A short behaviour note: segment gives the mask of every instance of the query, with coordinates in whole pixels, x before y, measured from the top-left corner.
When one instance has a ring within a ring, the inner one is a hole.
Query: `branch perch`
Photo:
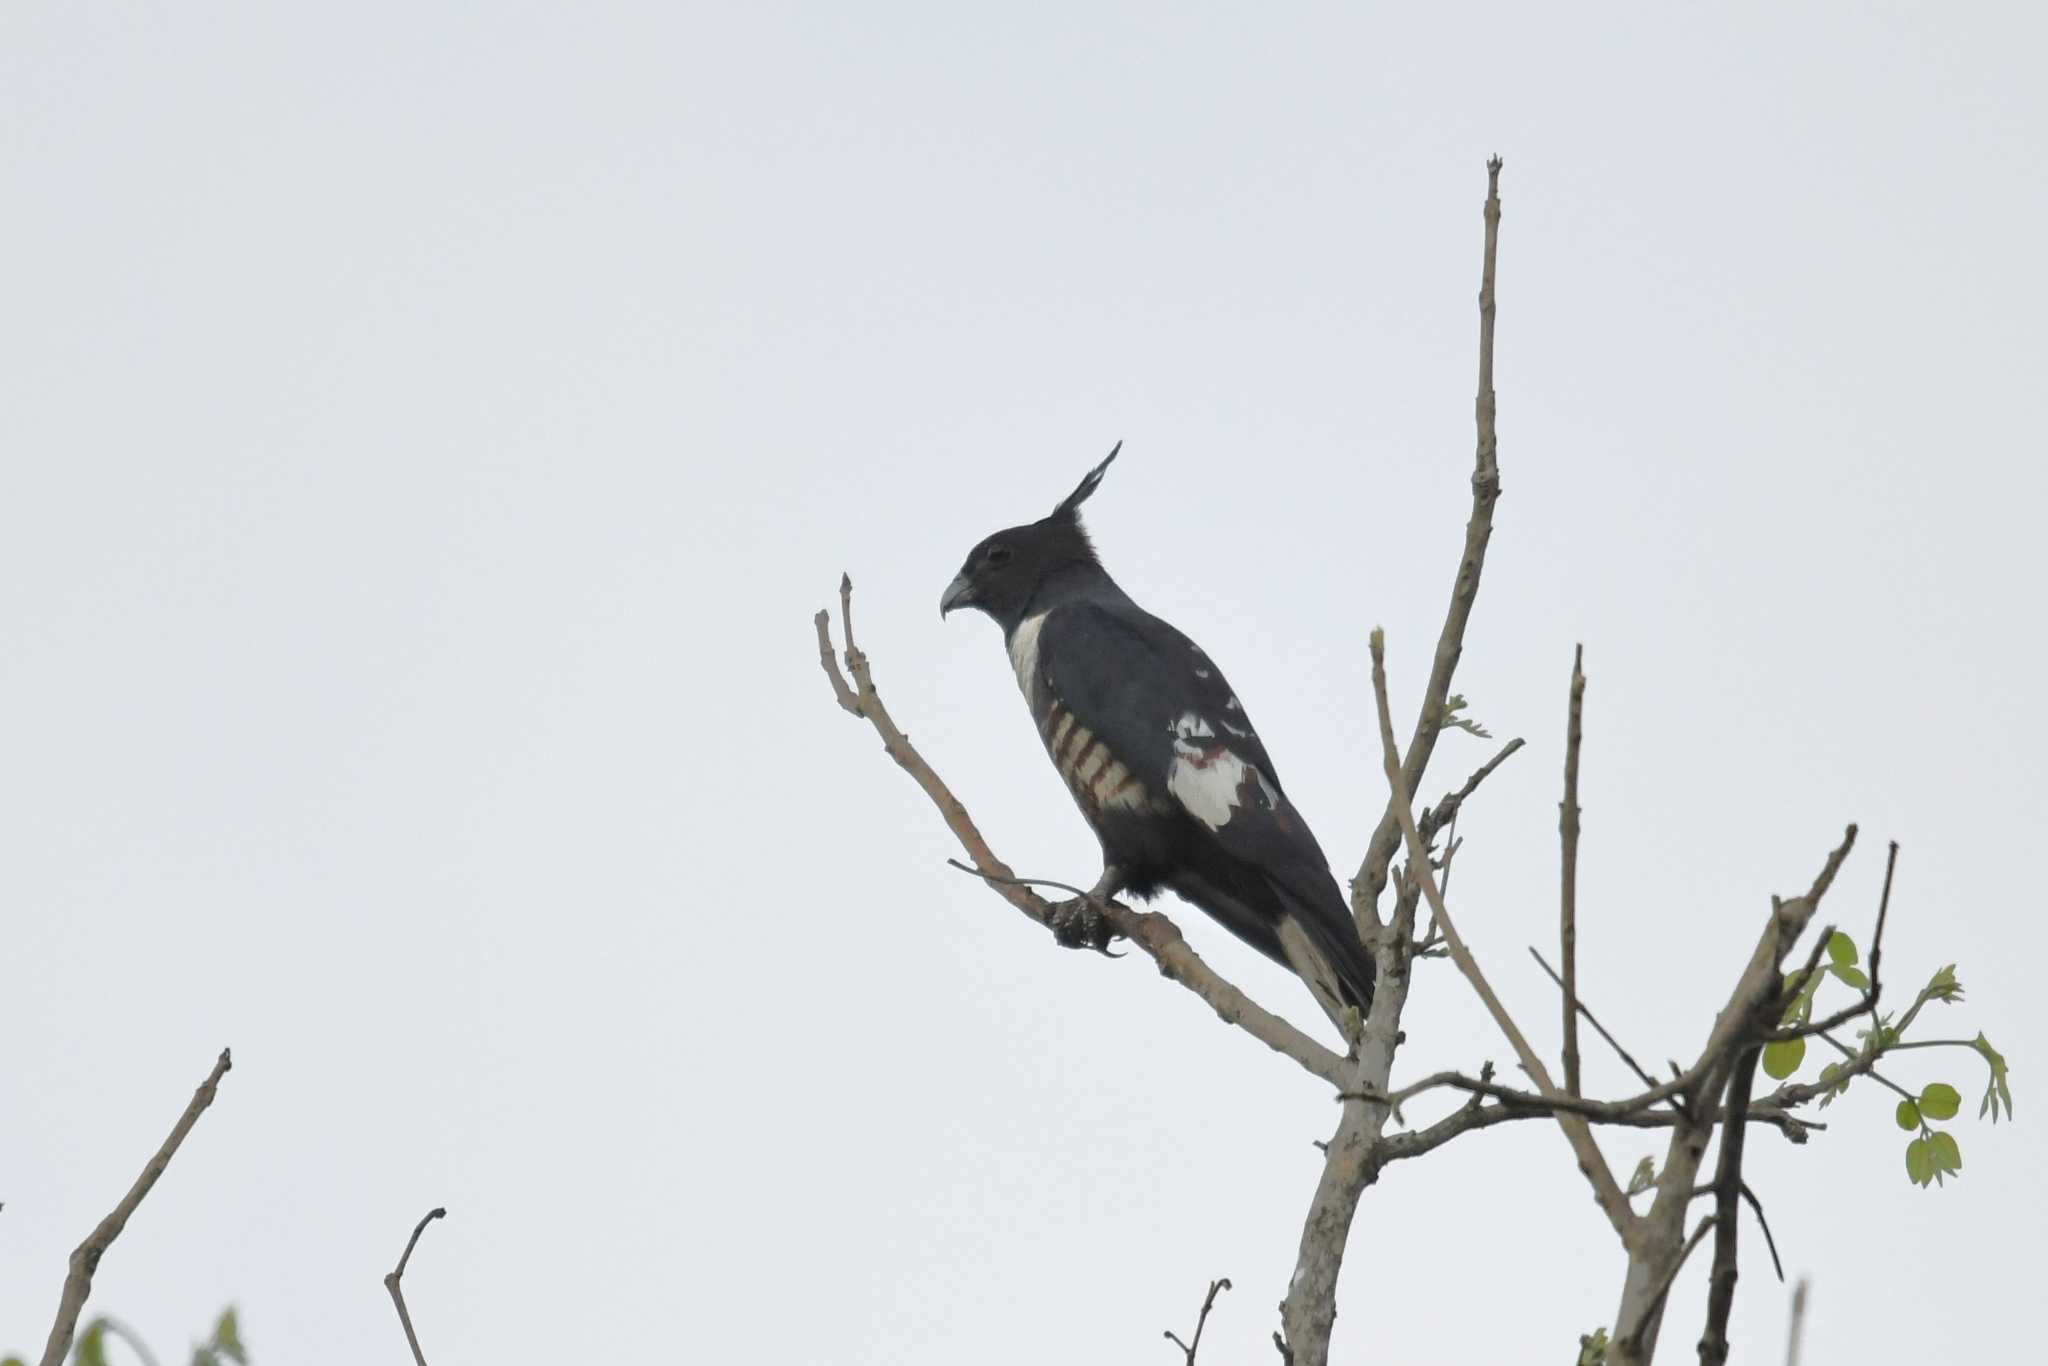
[[[972,870],[999,896],[1037,923],[1050,928],[1056,907],[1034,893],[993,851],[964,806],[894,722],[876,690],[867,656],[852,641],[850,576],[842,575],[840,594],[845,663],[851,686],[834,658],[828,612],[820,610],[814,619],[822,664],[842,708],[867,721],[882,740],[886,752],[924,791],[971,860]],[[1162,975],[1192,991],[1219,1016],[1335,1087],[1345,1085],[1345,1059],[1258,1003],[1218,974],[1188,945],[1178,927],[1163,913],[1137,911],[1112,901],[1090,899],[1117,934],[1129,940],[1153,959]]]

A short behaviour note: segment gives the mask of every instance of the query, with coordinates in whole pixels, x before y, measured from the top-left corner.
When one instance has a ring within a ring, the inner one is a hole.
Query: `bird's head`
[[[999,531],[985,538],[969,553],[961,569],[941,596],[941,617],[957,608],[972,608],[986,613],[1008,632],[1026,616],[1042,585],[1056,574],[1079,567],[1101,568],[1079,518],[1079,506],[1093,493],[1122,446],[1120,442],[1045,519]]]

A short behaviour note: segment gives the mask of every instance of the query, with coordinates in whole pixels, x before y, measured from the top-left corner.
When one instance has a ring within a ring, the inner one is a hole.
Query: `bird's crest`
[[[1122,447],[1119,440],[1104,460],[1087,473],[1073,491],[1057,505],[1047,520],[1057,520],[1062,519],[1078,523],[1079,506],[1091,496],[1099,485],[1109,465],[1114,461]]]

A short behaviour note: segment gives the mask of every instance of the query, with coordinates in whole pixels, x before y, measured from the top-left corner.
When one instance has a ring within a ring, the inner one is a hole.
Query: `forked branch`
[[[1437,887],[1426,850],[1414,820],[1400,756],[1396,750],[1387,690],[1384,635],[1376,629],[1371,638],[1373,685],[1387,779],[1393,791],[1393,806],[1408,847],[1410,873],[1417,878],[1455,965],[1471,985],[1514,1050],[1521,1065],[1546,1101],[1569,1101],[1554,1084],[1544,1064],[1498,998],[1461,937]],[[1601,1208],[1625,1243],[1635,1221],[1628,1202],[1582,1116],[1558,1105],[1553,1112]]]
[[[1220,1291],[1233,1288],[1229,1278],[1220,1278],[1210,1283],[1198,1316],[1198,1320],[1190,1340],[1184,1342],[1171,1330],[1164,1330],[1164,1337],[1182,1350],[1185,1360],[1185,1366],[1196,1366],[1198,1353],[1203,1331],[1215,1301]]]
[[[421,1218],[412,1232],[395,1268],[384,1277],[384,1284],[393,1301],[409,1346],[417,1366],[427,1366],[401,1289],[401,1281],[415,1247],[428,1224],[447,1215],[445,1207],[436,1207]]]

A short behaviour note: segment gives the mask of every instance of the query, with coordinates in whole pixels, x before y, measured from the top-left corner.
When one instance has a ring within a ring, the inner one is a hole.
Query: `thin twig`
[[[1463,843],[1456,834],[1456,815],[1454,814],[1446,833],[1446,842],[1443,856],[1438,864],[1440,887],[1447,894],[1454,860]]]
[[[1453,959],[1515,1051],[1522,1066],[1545,1099],[1563,1099],[1543,1063],[1498,998],[1463,941],[1438,890],[1411,809],[1398,754],[1395,748],[1387,691],[1384,636],[1376,629],[1371,639],[1373,685],[1387,779],[1393,791],[1395,812],[1408,845],[1410,870],[1417,878]],[[1583,1118],[1562,1107],[1555,1109],[1556,1118],[1600,1206],[1617,1233],[1626,1240],[1637,1219]]]
[[[1453,827],[1463,803],[1474,795],[1479,786],[1510,757],[1524,747],[1525,742],[1520,736],[1511,739],[1492,757],[1471,775],[1460,788],[1446,796],[1418,817],[1418,826],[1431,841],[1438,830]]]
[[[835,659],[829,632],[829,618],[827,612],[821,611],[817,614],[816,622],[821,665],[828,677],[839,705],[851,714],[858,716],[863,714],[859,700],[848,684]],[[843,572],[841,590],[847,613],[850,618],[850,576]]]
[[[1488,1104],[1475,1101],[1455,1110],[1433,1125],[1384,1138],[1379,1151],[1380,1166],[1424,1155],[1465,1133],[1523,1120],[1551,1118],[1556,1107],[1539,1097]],[[1759,1100],[1749,1107],[1747,1123],[1773,1126],[1790,1142],[1803,1145],[1814,1131],[1827,1131],[1827,1124],[1805,1120],[1770,1102]],[[1682,1109],[1671,1108],[1584,1116],[1590,1124],[1647,1129],[1674,1129],[1690,1127],[1694,1119]],[[1726,1123],[1726,1112],[1718,1107],[1700,1119],[1709,1124]]]
[[[73,1340],[79,1316],[90,1293],[93,1276],[100,1261],[159,1178],[202,1113],[213,1102],[219,1083],[232,1066],[230,1049],[223,1048],[206,1080],[199,1086],[169,1135],[115,1208],[72,1253],[58,1311],[41,1360],[41,1366],[60,1366]]]
[[[1197,1354],[1203,1331],[1215,1300],[1220,1291],[1233,1288],[1229,1278],[1220,1278],[1211,1282],[1205,1297],[1191,1341],[1183,1342],[1169,1329],[1163,1334],[1184,1352],[1186,1366],[1196,1366]]]
[[[1880,968],[1882,946],[1899,846],[1897,841],[1890,841],[1888,848],[1886,870],[1870,950],[1868,984],[1856,1002],[1819,1021],[1776,1031],[1771,1037],[1775,1040],[1784,1040],[1824,1033],[1863,1015],[1875,1013],[1881,991]],[[1901,1031],[1911,1019],[1911,1012],[1900,1025]],[[1824,937],[1817,949],[1824,946],[1829,935]],[[1818,967],[1817,952],[1812,965]]]
[[[1838,1074],[1833,1085],[1838,1084],[1847,1077],[1859,1074],[1867,1074],[1902,1098],[1917,1100],[1917,1094],[1901,1086],[1875,1070],[1875,1063],[1882,1052],[1890,1050],[1875,1050],[1867,1054],[1852,1049],[1829,1034],[1823,1033],[1818,1036],[1844,1056],[1852,1060],[1852,1066],[1842,1074]],[[1867,1064],[1859,1067],[1858,1063]]]
[[[1030,888],[1035,887],[1047,887],[1068,892],[1077,897],[1090,898],[1092,894],[1086,890],[1057,880],[1033,877],[1005,876],[984,872],[956,859],[948,858],[945,864],[959,871],[993,884]],[[1104,904],[1110,904],[1104,899]]]
[[[1653,1088],[1659,1086],[1656,1081],[1597,1019],[1581,999],[1576,999],[1577,1013],[1583,1017],[1645,1086]],[[1532,945],[1527,950],[1538,964],[1560,989],[1564,989],[1564,980]]]
[[[1567,738],[1564,774],[1564,795],[1560,805],[1561,860],[1560,939],[1563,1001],[1563,1063],[1565,1092],[1573,1096],[1582,1095],[1578,1035],[1576,944],[1577,940],[1576,897],[1578,844],[1580,831],[1578,782],[1582,729],[1582,709],[1586,680],[1582,671],[1583,645],[1576,646],[1569,691]]]
[[[1757,1220],[1773,1263],[1774,1273],[1780,1284],[1785,1280],[1782,1264],[1769,1223],[1760,1200],[1746,1180],[1741,1187],[1741,1194],[1750,1207]]]
[[[1792,1294],[1786,1358],[1787,1366],[1799,1366],[1803,1342],[1803,1331],[1810,1281],[1803,1277],[1796,1285]]]
[[[1960,1048],[1977,1050],[1977,1042],[1973,1039],[1947,1038],[1888,1042],[1883,1050],[1887,1053],[1932,1048]]]
[[[1676,1260],[1667,1268],[1651,1297],[1653,1302],[1661,1304],[1682,1268],[1707,1233],[1716,1225],[1715,1215],[1706,1215],[1682,1247]]]
[[[409,1346],[417,1366],[426,1366],[401,1288],[401,1281],[410,1257],[424,1230],[430,1222],[445,1217],[446,1207],[435,1207],[418,1221],[394,1270],[384,1277],[384,1284],[394,1303]]]
[[[1504,1107],[1537,1114],[1574,1114],[1594,1123],[1640,1128],[1669,1127],[1684,1106],[1674,1104],[1670,1113],[1652,1109],[1659,1101],[1676,1101],[1660,1087],[1647,1094],[1618,1101],[1598,1101],[1558,1094],[1546,1095],[1504,1086],[1490,1080],[1490,1068],[1478,1078],[1450,1071],[1438,1072],[1398,1090],[1384,1093],[1368,1089],[1338,1092],[1338,1101],[1360,1100],[1387,1105],[1399,1119],[1403,1104],[1432,1089],[1450,1089],[1499,1101]],[[1798,1129],[1823,1128],[1783,1113],[1782,1107],[1772,1104],[1763,1114],[1751,1107],[1751,1119],[1783,1127],[1788,1123]]]

